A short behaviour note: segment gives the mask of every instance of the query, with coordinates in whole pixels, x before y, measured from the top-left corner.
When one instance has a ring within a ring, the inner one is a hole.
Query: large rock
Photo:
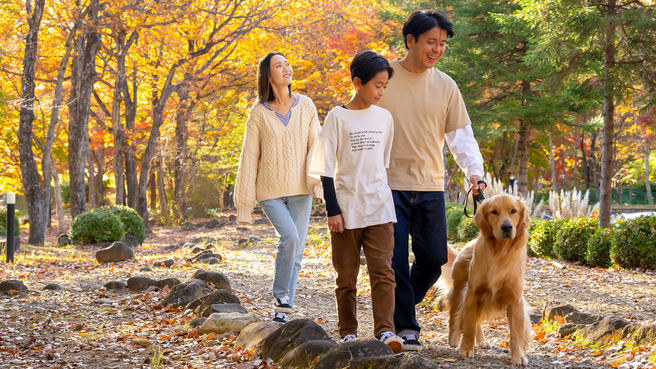
[[[65,234],[61,234],[58,238],[58,246],[61,247],[65,247],[73,244],[73,242],[70,237],[67,234],[63,233]]]
[[[638,344],[643,345],[649,344],[656,341],[656,323],[643,324],[634,334],[634,339]]]
[[[222,333],[231,332],[238,333],[248,325],[257,321],[253,314],[231,313],[215,313],[210,315],[200,328],[200,333],[203,334],[214,332],[215,333]]]
[[[223,257],[219,254],[213,253],[210,251],[205,251],[198,254],[192,258],[187,260],[189,262],[206,262],[206,263],[211,259],[217,259],[218,261],[222,261]]]
[[[234,343],[234,347],[242,347],[246,349],[254,348],[260,346],[265,339],[272,333],[277,330],[280,326],[279,324],[271,322],[257,322],[248,325],[243,329],[241,331]]]
[[[199,307],[199,311],[202,311],[213,304],[230,304],[228,303],[240,304],[239,298],[231,292],[226,290],[217,290],[205,296],[200,297],[189,303],[185,308],[193,310]]]
[[[316,340],[330,340],[330,338],[323,328],[316,323],[309,319],[296,319],[285,324],[269,335],[263,342],[262,355],[263,359],[271,358],[276,362],[285,356],[286,353],[306,342]]]
[[[111,281],[113,282],[109,282],[104,285],[104,288],[108,290],[122,290],[127,288],[127,285],[124,283],[120,281]]]
[[[623,328],[622,332],[622,336],[623,338],[627,338],[637,331],[642,325],[641,323],[630,323]]]
[[[230,291],[231,287],[230,282],[226,276],[221,273],[214,271],[209,271],[199,270],[194,273],[192,278],[202,280],[207,282],[211,282],[216,288]]]
[[[43,290],[53,290],[51,291],[58,290],[62,290],[62,287],[60,285],[53,283],[51,284],[49,284],[43,287]]]
[[[163,288],[166,286],[170,287],[168,288],[172,288],[176,285],[181,283],[180,282],[177,278],[165,278],[167,279],[158,280],[157,283],[158,287]]]
[[[350,365],[351,361],[355,359],[376,357],[394,355],[393,351],[387,345],[376,339],[372,338],[356,338],[339,344],[334,347],[316,363],[315,369],[325,369],[342,368]]]
[[[174,286],[166,297],[162,300],[161,305],[164,306],[178,307],[187,305],[191,302],[201,297],[205,294],[211,292],[210,288],[202,281],[198,280],[192,280]]]
[[[133,290],[142,291],[147,289],[152,286],[159,287],[158,282],[150,278],[142,276],[136,276],[128,278],[127,283],[128,288]]]
[[[381,369],[395,369],[399,368],[406,369],[437,369],[438,367],[435,363],[419,354],[414,352],[407,353],[400,353],[393,356],[384,356],[365,358],[357,358],[352,360],[348,369],[368,369],[372,368]]]
[[[118,262],[128,260],[134,258],[134,254],[131,248],[126,245],[122,242],[115,242],[108,247],[98,250],[95,255],[97,260],[101,263]]]
[[[248,310],[239,304],[235,303],[229,303],[225,304],[213,304],[206,307],[200,312],[203,317],[208,317],[214,313],[238,313],[247,314]]]
[[[140,245],[139,239],[135,236],[131,235],[127,234],[122,241],[124,243],[128,246],[132,248],[139,247]]]
[[[312,341],[306,342],[288,352],[284,357],[281,364],[281,368],[300,368],[311,368],[314,363],[314,360],[318,357],[324,355],[332,349],[337,344],[331,340],[316,340]]]
[[[542,319],[546,321],[550,320],[554,320],[554,316],[560,316],[564,318],[567,314],[578,311],[576,308],[569,304],[564,304],[553,301],[546,302],[543,312]]]
[[[558,328],[558,333],[561,338],[565,338],[568,336],[570,336],[578,330],[586,326],[572,323],[567,323],[562,325]]]
[[[538,324],[542,317],[542,312],[539,308],[527,308],[531,322],[535,324]]]
[[[602,320],[603,316],[596,314],[591,314],[579,311],[575,311],[566,315],[564,318],[567,323],[579,324],[592,324]]]
[[[22,281],[16,280],[6,280],[2,282],[0,282],[0,292],[4,292],[12,290],[18,291],[20,292],[27,291],[28,289],[23,283]]]
[[[192,319],[189,324],[190,324],[191,327],[196,328],[200,327],[204,324],[207,319],[208,318],[202,317],[197,317],[199,318]]]
[[[623,329],[626,325],[630,324],[628,322],[620,318],[616,317],[609,317],[590,325],[580,330],[579,333],[581,337],[589,341],[594,342],[601,340],[605,336],[613,333],[614,331]]]

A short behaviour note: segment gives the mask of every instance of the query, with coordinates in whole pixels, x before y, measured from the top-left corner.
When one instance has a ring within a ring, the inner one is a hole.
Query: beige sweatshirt
[[[251,108],[247,121],[235,187],[234,201],[238,211],[238,221],[251,223],[251,212],[257,202],[282,197],[309,194],[322,199],[321,181],[308,175],[309,168],[320,129],[316,109],[310,98],[299,94],[299,103],[291,109],[291,117],[287,126],[283,125],[274,112],[257,103]]]

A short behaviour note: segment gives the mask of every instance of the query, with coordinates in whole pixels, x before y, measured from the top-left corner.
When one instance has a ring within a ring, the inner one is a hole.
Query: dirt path
[[[234,350],[229,346],[234,338],[229,335],[199,336],[188,325],[193,316],[190,312],[159,308],[158,302],[165,296],[165,292],[111,292],[100,288],[107,282],[117,280],[126,281],[128,277],[141,274],[157,279],[174,277],[184,281],[198,268],[217,270],[225,274],[245,307],[263,321],[271,318],[271,291],[275,235],[270,225],[230,226],[211,232],[185,232],[169,229],[156,229],[156,236],[149,238],[136,254],[136,260],[118,265],[98,265],[93,257],[96,248],[89,246],[63,249],[30,247],[17,256],[15,268],[0,263],[0,280],[21,279],[31,291],[26,295],[0,295],[0,368],[34,367],[69,368],[185,367],[234,367],[239,369],[276,366],[258,359],[256,353]],[[570,303],[581,310],[606,315],[616,315],[631,321],[652,321],[656,312],[654,274],[592,269],[570,264],[560,264],[531,258],[527,272],[526,298],[533,306],[542,307],[547,300],[554,299]],[[297,293],[295,311],[291,318],[310,318],[321,325],[337,341],[334,278],[324,224],[313,223]],[[457,350],[446,345],[447,313],[435,311],[431,300],[427,299],[418,309],[424,347],[422,354],[443,367],[464,368],[506,368],[509,362],[507,326],[502,319],[487,325],[485,332],[494,349],[477,351],[476,359],[459,359]],[[643,367],[649,352],[634,355],[629,361],[622,360],[609,349],[599,354],[594,350],[580,347],[572,342],[549,334],[533,345],[529,355],[529,368],[598,368],[614,363],[626,368]],[[165,246],[192,239],[199,236],[220,239],[224,263],[212,266],[187,263],[188,249],[168,253],[163,251]],[[359,279],[358,312],[361,336],[373,336],[368,278],[363,265]],[[177,263],[171,268],[154,268],[152,263],[172,258]],[[259,237],[263,242],[238,245],[238,240],[250,236]],[[150,339],[153,344],[150,348],[136,346],[134,338]],[[59,291],[42,291],[47,283],[58,283],[63,289]],[[139,268],[150,265],[152,272],[139,273]]]

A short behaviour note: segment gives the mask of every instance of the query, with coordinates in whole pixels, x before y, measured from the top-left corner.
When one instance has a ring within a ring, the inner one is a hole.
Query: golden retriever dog
[[[526,353],[531,340],[531,324],[523,295],[524,279],[527,256],[528,229],[530,220],[528,207],[519,199],[513,196],[502,194],[491,197],[482,203],[473,219],[480,230],[479,238],[469,243],[458,255],[452,267],[452,286],[446,296],[449,309],[449,344],[454,347],[460,343],[459,352],[461,356],[474,357],[474,344],[480,348],[490,348],[489,343],[485,339],[481,326],[482,322],[493,318],[505,312],[509,324],[510,336],[511,365],[528,365]],[[451,254],[456,250],[449,250]]]

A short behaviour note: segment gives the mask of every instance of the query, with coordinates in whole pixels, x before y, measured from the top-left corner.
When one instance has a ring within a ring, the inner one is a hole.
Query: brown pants
[[[357,333],[358,326],[356,308],[357,279],[360,265],[360,251],[363,246],[370,278],[374,324],[374,332],[376,336],[385,331],[395,332],[393,317],[395,302],[394,298],[395,280],[394,272],[391,266],[394,246],[394,230],[392,222],[358,229],[346,229],[341,233],[331,232],[332,259],[334,267],[337,273],[335,292],[338,312],[338,329],[340,337]]]

